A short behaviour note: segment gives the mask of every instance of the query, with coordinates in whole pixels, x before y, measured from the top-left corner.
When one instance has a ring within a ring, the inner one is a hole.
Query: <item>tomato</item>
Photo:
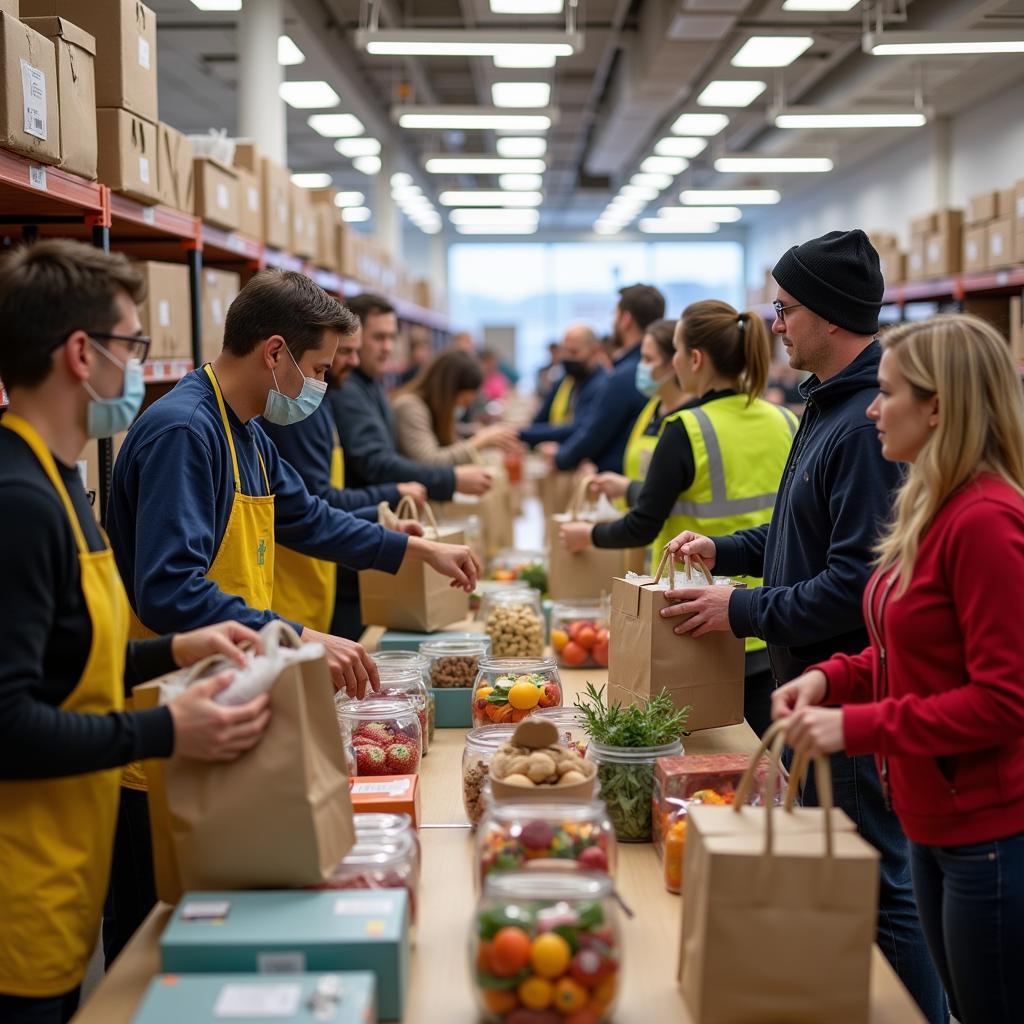
[[[510,977],[516,975],[526,966],[530,959],[531,945],[528,934],[522,929],[514,926],[506,926],[498,931],[491,944],[490,961],[493,973],[502,977]]]
[[[573,667],[583,665],[588,659],[588,652],[581,645],[574,641],[569,641],[562,649],[559,656],[564,665]]]

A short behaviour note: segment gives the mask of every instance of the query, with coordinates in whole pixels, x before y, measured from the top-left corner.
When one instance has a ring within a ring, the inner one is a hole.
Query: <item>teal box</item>
[[[387,630],[383,633],[378,644],[378,651],[401,651],[418,652],[421,643],[427,641],[452,639],[457,640],[471,639],[478,640],[482,634],[478,632],[456,631],[439,631],[432,633],[404,632]]]
[[[472,688],[464,687],[456,688],[438,688],[432,689],[436,702],[436,727],[441,728],[470,728],[472,724]]]
[[[285,974],[277,975],[221,974],[159,975],[153,978],[132,1024],[214,1024],[226,1020],[239,1024],[260,1024],[275,1019],[301,1024],[329,1021],[333,1024],[376,1024],[376,978],[370,972],[340,972],[332,974]]]
[[[376,976],[378,1009],[381,1020],[401,1020],[410,970],[409,914],[408,895],[404,890],[328,891],[289,891],[188,892],[178,905],[160,940],[162,971],[169,973],[300,973],[334,971],[370,971]]]

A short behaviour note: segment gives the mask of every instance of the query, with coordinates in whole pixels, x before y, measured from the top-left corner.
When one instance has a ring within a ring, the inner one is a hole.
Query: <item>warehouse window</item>
[[[677,317],[688,303],[705,298],[719,298],[738,306],[742,299],[742,251],[739,242],[564,243],[505,243],[493,244],[455,244],[450,247],[449,264],[450,313],[453,324],[472,331],[482,342],[490,330],[495,339],[515,337],[515,363],[527,388],[531,386],[536,369],[547,361],[547,342],[558,339],[569,323],[586,322],[602,335],[609,331],[618,288],[641,281],[654,284],[666,294],[668,316]]]

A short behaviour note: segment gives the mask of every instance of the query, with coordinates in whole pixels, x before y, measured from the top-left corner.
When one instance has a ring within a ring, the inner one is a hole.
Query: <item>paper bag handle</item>
[[[261,637],[265,642],[265,652],[268,656],[275,653],[283,640],[286,646],[297,649],[302,646],[302,641],[291,625],[283,620],[273,620],[261,630]],[[183,671],[182,676],[186,688],[191,686],[204,677],[229,668],[237,668],[237,664],[222,654],[213,654],[202,659]],[[238,645],[244,650],[252,646],[247,640]]]
[[[674,590],[676,585],[675,570],[675,559],[666,545],[654,575],[654,582],[657,584],[667,572],[667,576],[670,588]],[[692,578],[693,567],[697,568],[704,576],[709,585],[713,585],[713,577],[700,555],[688,555],[683,557],[687,578]]]
[[[583,507],[586,502],[588,489],[590,484],[596,477],[592,474],[581,477],[573,488],[568,506],[566,512],[571,521],[577,521]]]
[[[299,635],[290,624],[283,620],[278,619],[270,621],[261,631],[261,637],[264,641],[265,655],[269,657],[274,657],[281,646],[299,650],[303,643]]]
[[[439,536],[439,526],[432,508],[428,502],[424,503],[422,514],[418,508],[414,498],[410,495],[404,495],[400,499],[396,507],[394,515],[396,520],[403,520],[420,521],[421,515],[427,526],[434,530],[435,534]]]

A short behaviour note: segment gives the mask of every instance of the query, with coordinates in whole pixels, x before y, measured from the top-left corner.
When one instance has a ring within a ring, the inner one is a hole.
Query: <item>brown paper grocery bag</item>
[[[515,511],[512,491],[507,472],[503,465],[487,462],[478,456],[475,461],[488,469],[492,477],[492,486],[486,494],[478,496],[456,494],[450,502],[442,503],[439,508],[439,517],[444,520],[463,521],[473,514],[480,519],[483,537],[483,553],[485,560],[491,558],[499,551],[514,546],[514,531]]]
[[[213,763],[184,758],[144,762],[149,788],[151,825],[158,896],[170,903],[187,890],[303,887],[320,884],[354,844],[354,830],[344,754],[334,710],[334,691],[325,657],[284,666],[270,690],[271,717],[266,731],[257,746],[233,762]],[[139,707],[158,704],[162,679],[133,689]],[[279,623],[281,643],[298,647],[302,642],[286,623]],[[224,661],[212,659],[195,670],[194,677],[225,668]]]
[[[834,814],[828,760],[815,761],[823,807],[788,812],[774,807],[699,807],[700,849],[695,857],[690,834],[695,819],[688,824],[683,911],[682,993],[696,1024],[865,1024],[869,1019],[869,985],[871,950],[876,928],[879,854],[855,833],[850,821]],[[764,747],[750,761],[756,766]],[[765,738],[782,738],[781,730]],[[781,743],[772,752],[777,759]]]
[[[424,563],[405,560],[395,575],[375,570],[364,570],[359,573],[360,606],[362,622],[399,631],[432,632],[469,617],[469,595],[460,589],[453,588],[449,579]],[[464,535],[460,529],[439,527],[428,504],[423,510],[428,523],[424,534],[431,539],[454,544],[462,543]],[[404,520],[418,518],[415,501],[405,496],[393,515],[382,502],[381,523],[387,527],[390,515]]]
[[[572,498],[575,482],[575,473],[552,470],[537,480],[537,492],[542,505],[545,521],[555,513],[563,511],[568,505]]]
[[[743,721],[744,673],[744,641],[725,632],[714,632],[698,638],[676,635],[672,630],[681,620],[677,618],[665,619],[659,613],[666,605],[659,583],[667,571],[670,587],[684,584],[676,581],[674,563],[666,551],[653,577],[618,578],[612,581],[609,671],[609,697],[627,703],[658,694],[664,687],[671,694],[676,707],[692,706],[686,727],[692,731],[736,724]]]

